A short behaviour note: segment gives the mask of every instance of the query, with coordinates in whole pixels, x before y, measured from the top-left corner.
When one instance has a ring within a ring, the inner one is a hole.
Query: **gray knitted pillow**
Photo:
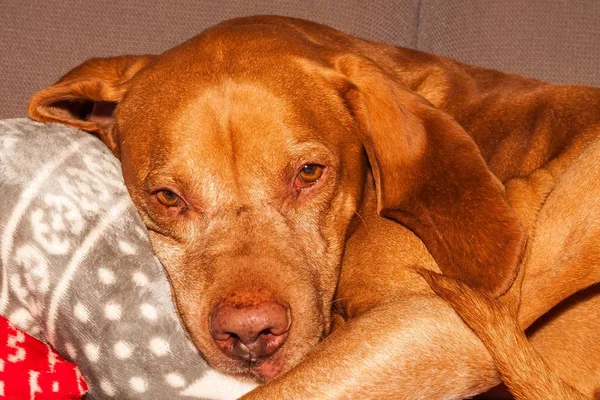
[[[252,388],[254,384],[238,381],[210,369],[186,336],[175,311],[165,273],[151,251],[144,227],[125,189],[118,161],[98,139],[86,133],[56,124],[40,124],[26,119],[0,120],[0,313],[17,326],[51,345],[60,353],[77,364],[90,387],[90,398],[116,398],[172,399],[181,398],[236,398]]]

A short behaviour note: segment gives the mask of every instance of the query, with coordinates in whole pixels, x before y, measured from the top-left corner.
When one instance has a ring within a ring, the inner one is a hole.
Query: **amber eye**
[[[169,207],[176,207],[180,205],[182,199],[178,195],[171,191],[166,189],[163,189],[156,192],[156,196],[159,202],[163,205]]]
[[[320,165],[316,164],[308,164],[303,166],[298,175],[299,180],[304,184],[312,184],[318,181],[322,175],[324,167]]]

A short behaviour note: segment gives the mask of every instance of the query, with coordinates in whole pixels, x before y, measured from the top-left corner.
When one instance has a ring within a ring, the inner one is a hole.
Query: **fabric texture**
[[[513,72],[554,82],[600,86],[600,46],[600,2],[596,0],[399,0],[360,1],[356,0],[281,0],[176,0],[172,1],[126,0],[83,2],[72,0],[50,0],[43,2],[24,2],[20,0],[2,0],[0,20],[0,118],[25,117],[27,101],[35,92],[53,83],[66,72],[88,58],[124,54],[159,53],[195,35],[207,27],[225,19],[254,14],[279,14],[315,20],[365,38],[442,54],[460,61]]]
[[[0,313],[21,329],[50,344],[63,356],[77,364],[90,387],[90,398],[168,399],[187,398],[236,398],[256,385],[240,382],[211,370],[186,336],[172,302],[169,284],[163,268],[151,251],[146,231],[124,186],[119,162],[98,139],[89,134],[56,124],[40,124],[26,119],[0,120]]]
[[[416,25],[419,0],[383,0],[371,1],[349,0],[201,0],[99,0],[93,1],[61,0],[33,1],[1,0],[0,8],[0,118],[25,117],[28,99],[37,91],[56,82],[58,78],[88,58],[126,54],[157,54],[197,34],[204,29],[223,20],[255,14],[277,14],[315,20],[353,34],[371,39],[410,46],[416,39]]]
[[[0,377],[0,398],[7,399],[53,400],[80,399],[87,393],[87,386],[78,368],[72,363],[67,361],[48,346],[12,325],[8,320],[0,316]]]
[[[422,0],[421,6],[417,47],[422,50],[447,56],[468,63],[533,77],[551,82],[600,86],[600,10],[600,0],[529,0],[525,1],[505,0]]]

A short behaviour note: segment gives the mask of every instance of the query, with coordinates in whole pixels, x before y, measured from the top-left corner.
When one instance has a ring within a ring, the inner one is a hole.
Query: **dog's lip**
[[[212,365],[224,372],[242,377],[253,379],[262,382],[267,382],[275,378],[285,372],[288,361],[287,357],[279,349],[275,354],[265,358],[255,358],[244,360],[235,359],[228,357],[220,362]]]
[[[267,359],[259,360],[253,363],[249,368],[253,375],[258,376],[262,380],[266,382],[275,378],[280,375],[283,371],[283,360],[276,358],[269,358]]]
[[[227,360],[221,367],[223,371],[236,375],[257,380],[264,383],[274,379],[299,363],[311,351],[307,351],[298,353],[293,345],[295,335],[292,329],[293,321],[289,328],[289,332],[291,335],[283,345],[274,353],[268,357],[249,360],[245,361],[236,359],[225,356],[221,351],[219,355]],[[312,349],[323,339],[324,332],[322,329],[320,339],[315,343]]]
[[[266,382],[275,378],[284,372],[285,366],[287,361],[285,355],[281,354],[282,349],[278,349],[274,354],[266,358],[251,358],[246,361],[229,359],[229,362],[233,362],[235,366],[234,368],[242,375]]]

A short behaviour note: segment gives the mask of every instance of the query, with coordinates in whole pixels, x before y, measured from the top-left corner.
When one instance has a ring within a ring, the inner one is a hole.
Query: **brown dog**
[[[477,394],[500,382],[498,373],[484,345],[431,289],[414,266],[457,278],[493,298],[508,291],[517,275],[527,238],[529,245],[518,318],[521,329],[527,327],[566,298],[595,282],[600,250],[593,197],[569,197],[577,176],[596,172],[579,164],[600,133],[600,89],[553,85],[462,64],[432,55],[359,39],[318,24],[284,17],[249,17],[225,22],[158,56],[131,56],[90,60],[65,75],[58,83],[33,96],[29,114],[38,121],[62,122],[97,134],[121,161],[127,187],[149,231],[153,248],[170,276],[179,312],[196,344],[212,365],[230,373],[269,381],[246,398],[461,398]],[[599,327],[597,308],[578,303],[579,316],[565,311],[547,326],[552,334],[533,343],[549,363],[565,363],[573,368],[561,370],[561,377],[586,395],[600,385],[596,367],[577,360],[600,358],[596,336],[582,335],[566,355],[551,341],[577,327],[584,333]],[[586,229],[579,229],[578,219],[586,216]]]

